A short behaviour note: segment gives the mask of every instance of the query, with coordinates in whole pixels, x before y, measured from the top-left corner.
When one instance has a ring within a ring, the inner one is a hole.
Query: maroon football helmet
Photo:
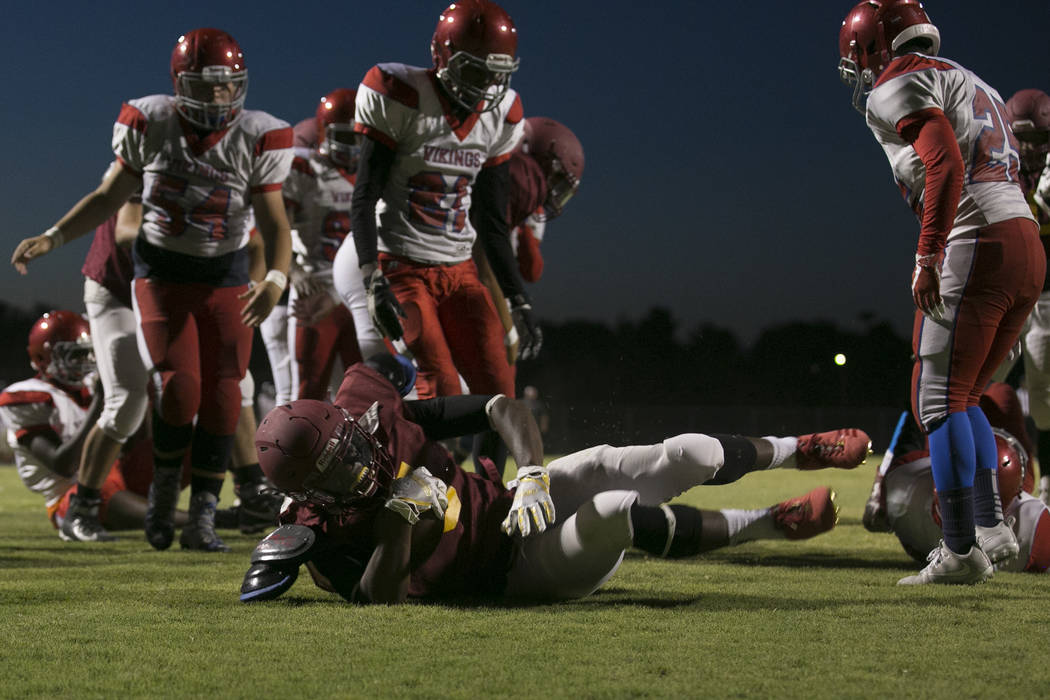
[[[269,412],[257,429],[255,443],[262,470],[278,489],[297,500],[310,502],[323,507],[340,507],[352,505],[370,497],[386,495],[395,476],[391,458],[374,437],[344,410],[326,402],[305,399],[278,406]]]
[[[547,196],[543,205],[546,218],[551,219],[561,214],[568,201],[575,195],[580,183],[585,163],[582,145],[572,131],[562,124],[552,119],[541,117],[529,117],[525,122],[523,150],[539,164],[544,174],[547,187]]]
[[[1021,173],[1030,180],[1038,178],[1046,166],[1048,153],[1050,155],[1050,96],[1038,89],[1027,89],[1016,92],[1006,103],[1007,115],[1011,127],[1020,144],[1021,160]],[[1034,186],[1035,182],[1025,183]]]
[[[84,380],[96,367],[88,322],[80,315],[71,311],[60,310],[46,312],[32,327],[29,334],[27,350],[33,368],[45,376],[65,385],[74,386],[82,384]]]
[[[339,88],[322,97],[316,111],[316,123],[318,139],[318,152],[333,164],[350,171],[356,171],[360,147],[356,144],[353,131],[356,91],[348,88]]]
[[[865,0],[855,6],[846,17],[842,24],[839,35],[839,50],[840,54],[839,71],[841,80],[854,88],[852,101],[855,108],[864,113],[866,96],[882,72],[894,57],[894,52],[901,46],[912,39],[925,38],[931,42],[930,55],[936,55],[940,47],[940,35],[938,29],[931,22],[919,0]]]
[[[1016,438],[1006,431],[998,428],[993,428],[998,453],[997,462],[997,474],[1000,498],[1004,511],[1010,503],[1022,492],[1027,475],[1030,471],[1028,455],[1024,448]]]
[[[452,4],[441,14],[431,42],[431,51],[436,75],[452,99],[467,111],[485,112],[496,108],[509,88],[512,73],[518,69],[519,61],[516,57],[517,39],[516,29],[511,18],[500,6],[489,0],[465,0]]]
[[[180,114],[194,126],[211,131],[225,128],[232,124],[242,111],[246,94],[248,77],[242,51],[233,37],[221,30],[210,28],[194,29],[179,38],[171,56],[171,74],[174,85],[176,106]]]

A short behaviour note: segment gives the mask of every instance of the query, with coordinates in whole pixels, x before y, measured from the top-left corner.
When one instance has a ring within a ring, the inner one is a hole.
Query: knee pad
[[[107,395],[104,405],[103,410],[97,422],[98,427],[104,434],[122,444],[140,427],[147,409],[148,403],[146,395],[141,393],[125,393],[120,396],[114,396],[112,402]]]
[[[255,385],[253,376],[250,370],[246,370],[244,378],[240,382],[239,387],[241,394],[241,407],[252,407],[254,403]]]
[[[629,547],[633,539],[633,528],[630,516],[630,509],[638,499],[638,493],[634,491],[605,491],[597,494],[576,511],[576,525],[581,547],[586,548],[589,542],[616,542],[622,544],[624,548]]]

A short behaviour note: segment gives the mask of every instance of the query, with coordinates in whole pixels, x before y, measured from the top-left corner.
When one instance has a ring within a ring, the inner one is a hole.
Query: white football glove
[[[406,476],[393,481],[391,497],[385,502],[385,507],[404,517],[409,524],[415,525],[423,514],[431,510],[437,519],[443,519],[448,504],[446,484],[432,475],[426,467],[419,467]]]
[[[518,469],[517,478],[506,485],[510,489],[516,489],[515,494],[510,510],[501,527],[506,534],[512,536],[516,530],[525,538],[534,533],[540,533],[555,522],[555,507],[549,492],[550,482],[547,468],[540,466],[525,466]]]

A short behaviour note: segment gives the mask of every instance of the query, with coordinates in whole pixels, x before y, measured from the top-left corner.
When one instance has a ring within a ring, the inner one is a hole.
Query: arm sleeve
[[[376,205],[389,178],[395,157],[395,151],[386,145],[375,140],[370,135],[362,139],[361,150],[351,208],[351,228],[359,266],[377,262],[377,244]]]
[[[943,111],[934,107],[913,113],[901,119],[896,126],[898,133],[911,144],[922,161],[926,170],[924,200],[917,254],[921,256],[936,255],[943,251],[947,237],[953,225],[962,190],[965,167],[955,134]]]
[[[527,297],[509,236],[507,217],[510,179],[508,162],[494,166],[483,168],[477,177],[471,211],[471,218],[500,288],[508,299],[518,295]]]
[[[461,395],[422,400],[404,401],[405,413],[409,419],[421,426],[428,440],[440,440],[487,431],[491,429],[488,416],[485,409],[487,403],[492,399],[492,395]]]

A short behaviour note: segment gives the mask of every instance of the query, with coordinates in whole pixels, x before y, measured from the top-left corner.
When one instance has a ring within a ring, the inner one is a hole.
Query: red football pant
[[[383,271],[408,318],[402,319],[406,344],[413,354],[419,369],[416,387],[420,399],[461,394],[460,373],[473,393],[514,395],[514,373],[507,360],[503,327],[488,290],[480,281],[473,259],[447,266],[419,264],[403,258],[380,253],[379,260]]]
[[[245,302],[237,297],[247,290],[247,286],[215,287],[206,284],[172,283],[149,278],[135,279],[133,287],[140,326],[140,348],[145,345],[155,404],[162,420],[173,426],[188,425],[197,414],[197,425],[214,436],[234,435],[241,407],[240,381],[245,375],[250,355],[253,331],[240,320],[240,312]]]
[[[1032,220],[1016,218],[981,228],[974,238],[949,239],[942,268],[941,291],[947,311],[944,320],[933,321],[917,310],[913,332],[913,349],[916,358],[912,384],[913,413],[925,430],[930,430],[949,415],[977,405],[984,389],[1017,340],[1026,319],[1036,303],[1045,277],[1046,261],[1035,224]]]
[[[341,304],[314,325],[309,326],[295,319],[295,354],[298,391],[298,399],[325,400],[337,354],[340,359],[344,370],[363,359],[357,341],[355,325],[349,310]]]

